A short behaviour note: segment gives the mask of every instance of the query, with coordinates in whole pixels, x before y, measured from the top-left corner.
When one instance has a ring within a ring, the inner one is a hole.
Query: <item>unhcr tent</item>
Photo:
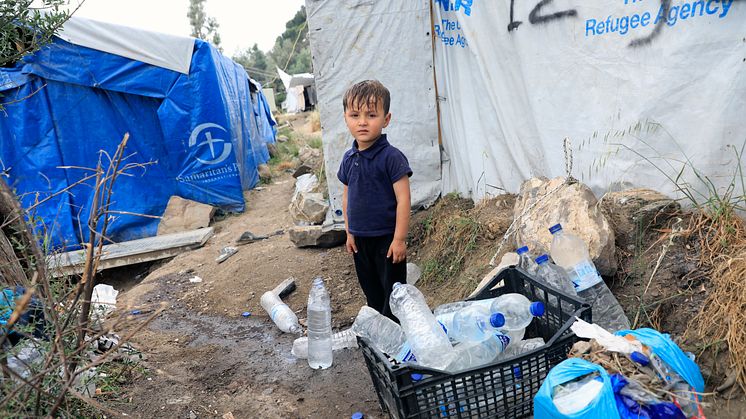
[[[71,18],[50,45],[16,63],[13,67],[0,69],[0,102],[5,107],[0,119],[0,160],[3,175],[20,197],[24,208],[48,198],[34,210],[36,227],[45,229],[53,247],[73,247],[88,239],[85,224],[93,195],[90,182],[72,187],[89,172],[80,168],[93,168],[102,156],[100,150],[112,154],[126,132],[131,136],[126,151],[127,163],[154,163],[117,179],[112,210],[158,216],[162,214],[170,197],[174,195],[219,207],[227,211],[244,211],[243,191],[256,185],[258,178],[256,167],[269,159],[266,143],[274,141],[274,122],[259,86],[250,87],[248,75],[242,67],[222,55],[210,44],[194,38],[167,35],[79,18]],[[159,219],[117,214],[110,224],[108,238],[120,241],[155,235]]]
[[[536,1],[434,0],[342,1],[306,0],[310,41],[318,91],[331,204],[340,222],[342,188],[335,175],[341,157],[352,140],[344,124],[341,98],[347,86],[369,77],[381,80],[392,92],[390,140],[408,156],[413,167],[412,190],[413,205],[429,203],[441,193],[457,192],[477,200],[490,195],[518,191],[522,181],[533,176],[561,177],[572,162],[572,174],[599,192],[621,186],[649,187],[676,195],[677,187],[668,177],[693,190],[705,190],[704,175],[718,187],[728,186],[740,163],[738,152],[746,140],[746,66],[743,52],[746,2],[729,0],[628,2],[616,0]],[[566,153],[562,143],[566,136],[573,141]]]

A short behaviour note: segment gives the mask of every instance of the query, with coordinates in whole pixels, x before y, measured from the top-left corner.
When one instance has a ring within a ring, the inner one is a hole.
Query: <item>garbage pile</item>
[[[549,373],[534,400],[535,413],[537,417],[577,418],[581,417],[682,419],[687,418],[704,418],[700,397],[704,389],[704,381],[692,354],[683,352],[668,336],[652,329],[625,330],[612,334],[595,324],[590,324],[578,319],[571,329],[579,336],[591,340],[576,342],[570,354],[570,358],[555,366]]]

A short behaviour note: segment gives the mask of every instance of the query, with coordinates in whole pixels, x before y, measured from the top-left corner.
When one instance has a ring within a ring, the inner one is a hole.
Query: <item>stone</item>
[[[266,164],[261,164],[257,166],[257,170],[261,180],[270,180],[272,177],[271,171],[268,165]]]
[[[549,252],[552,238],[548,228],[560,222],[564,230],[580,237],[588,246],[591,257],[598,271],[603,275],[613,275],[617,269],[615,253],[615,236],[610,224],[601,210],[596,197],[589,187],[579,182],[559,187],[565,182],[565,178],[559,177],[550,180],[543,178],[532,178],[523,183],[514,207],[514,219],[524,212],[525,208],[533,207],[519,222],[515,235],[515,246],[527,245],[533,257]],[[555,191],[549,196],[544,198],[550,191]],[[534,206],[542,198],[540,202]]]
[[[296,247],[316,247],[329,248],[341,245],[346,242],[346,233],[344,229],[334,228],[334,226],[324,227],[317,225],[312,226],[294,226],[289,231],[289,237]]]
[[[289,210],[294,220],[298,222],[304,222],[312,224],[321,224],[324,220],[329,206],[328,202],[324,197],[322,193],[304,192],[299,192],[290,203]]]
[[[626,248],[637,246],[639,235],[648,229],[661,226],[681,209],[680,204],[667,196],[651,189],[638,188],[606,193],[600,200],[600,207],[606,217],[609,221],[615,233],[617,247]]]
[[[321,150],[317,149],[307,146],[302,146],[299,151],[298,157],[302,163],[307,165],[311,167],[319,167],[321,162]]]
[[[277,137],[277,142],[283,143],[288,141],[289,140],[287,136],[281,135]]]
[[[158,226],[157,233],[159,235],[175,233],[186,231],[195,230],[201,228],[208,227],[212,218],[216,211],[215,207],[176,196],[172,196],[169,200]]]
[[[313,173],[314,172],[313,168],[309,167],[309,166],[301,164],[295,171],[292,176],[295,178],[297,178],[305,174]]]

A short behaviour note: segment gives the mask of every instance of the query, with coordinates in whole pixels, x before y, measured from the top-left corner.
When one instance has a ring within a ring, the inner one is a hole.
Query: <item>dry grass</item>
[[[419,262],[423,272],[422,277],[418,284],[429,297],[431,305],[436,305],[465,297],[473,291],[485,273],[489,270],[488,261],[494,250],[498,238],[502,237],[512,219],[512,211],[515,195],[504,195],[482,201],[475,207],[470,200],[460,198],[454,195],[447,195],[422,217],[412,224],[412,245],[417,249]]]
[[[695,318],[690,332],[712,341],[724,340],[728,343],[730,367],[741,389],[746,392],[746,223],[731,210],[727,211],[715,214],[703,213],[693,219],[690,231],[697,233],[701,249],[700,267],[709,273],[710,281],[707,298],[700,312]]]
[[[311,132],[317,132],[321,130],[321,128],[320,115],[318,110],[316,110],[311,112],[309,117],[310,127]]]

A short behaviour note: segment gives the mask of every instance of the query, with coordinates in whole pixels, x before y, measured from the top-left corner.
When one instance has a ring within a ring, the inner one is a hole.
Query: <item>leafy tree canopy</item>
[[[70,13],[62,8],[67,5],[68,0],[40,0],[35,3],[31,0],[0,0],[0,66],[6,66],[11,65],[25,55],[38,49],[48,43],[70,16]]]

